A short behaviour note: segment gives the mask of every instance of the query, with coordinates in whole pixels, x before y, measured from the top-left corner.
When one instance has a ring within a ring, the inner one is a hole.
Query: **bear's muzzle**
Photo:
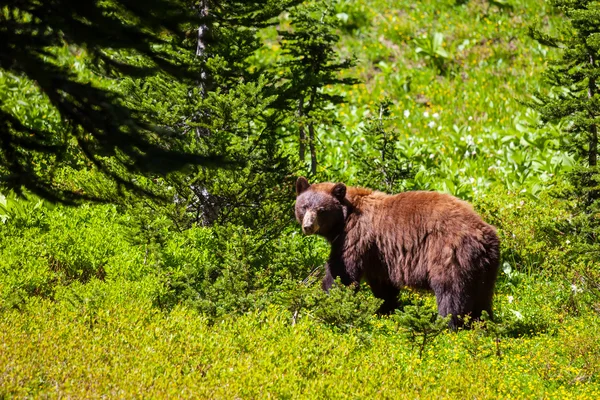
[[[304,234],[308,235],[315,234],[319,230],[319,226],[317,218],[317,213],[312,210],[308,210],[304,216],[302,226],[302,230]]]

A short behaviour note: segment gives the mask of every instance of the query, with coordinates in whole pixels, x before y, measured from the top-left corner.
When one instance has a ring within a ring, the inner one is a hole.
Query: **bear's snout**
[[[302,227],[303,233],[309,235],[317,233],[319,226],[317,219],[317,215],[315,211],[310,210],[305,213],[302,223]]]

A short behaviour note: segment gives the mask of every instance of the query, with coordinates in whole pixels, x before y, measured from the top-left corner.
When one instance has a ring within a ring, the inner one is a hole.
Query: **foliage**
[[[475,203],[475,207],[483,216],[484,220],[498,228],[501,247],[501,259],[511,270],[514,275],[521,273],[527,277],[537,273],[548,274],[561,274],[569,261],[568,252],[574,242],[578,240],[576,236],[571,236],[569,226],[572,222],[573,217],[567,204],[545,193],[537,197],[533,197],[525,192],[521,193],[508,192],[499,188],[479,197]]]
[[[209,324],[204,317],[186,308],[178,307],[166,315],[152,308],[141,284],[121,283],[108,288],[103,286],[104,295],[88,290],[88,305],[67,299],[73,295],[65,292],[58,302],[41,301],[27,308],[25,314],[15,311],[0,314],[0,330],[3,334],[3,349],[0,360],[3,370],[1,390],[4,396],[69,396],[83,398],[106,396],[136,396],[198,398],[244,397],[371,398],[386,395],[402,398],[425,396],[429,398],[477,397],[486,399],[515,397],[592,399],[600,394],[598,378],[600,367],[598,336],[600,327],[597,319],[582,321],[566,319],[555,335],[502,340],[502,358],[486,357],[488,350],[475,348],[475,357],[464,349],[473,343],[472,331],[442,334],[426,349],[427,357],[418,359],[402,335],[393,334],[393,324],[384,319],[375,323],[382,325],[367,343],[358,330],[339,333],[313,319],[304,319],[290,327],[288,313],[276,307],[234,318],[225,318],[217,324]],[[480,346],[492,344],[493,338],[482,338]]]
[[[79,162],[92,166],[122,187],[146,194],[148,189],[135,183],[136,175],[163,175],[189,164],[213,165],[219,159],[192,152],[185,148],[185,140],[160,126],[160,122],[125,102],[115,83],[126,77],[146,78],[160,72],[170,76],[172,81],[190,79],[194,75],[193,66],[182,61],[191,48],[185,42],[185,34],[198,20],[184,1],[173,0],[129,1],[101,1],[90,5],[75,1],[66,0],[51,3],[32,1],[13,1],[2,6],[0,17],[0,40],[3,44],[0,59],[0,100],[1,140],[0,169],[2,186],[20,193],[23,188],[49,200],[70,202],[91,197],[80,191],[67,190],[53,179],[56,170]],[[23,89],[32,94],[34,106],[19,100]]]
[[[552,6],[564,13],[571,26],[562,29],[559,36],[548,35],[533,27],[529,28],[531,36],[543,44],[561,48],[560,57],[551,63],[545,73],[545,78],[553,90],[547,94],[536,91],[530,105],[538,111],[543,124],[562,122],[563,131],[570,136],[567,149],[578,157],[579,166],[569,176],[573,188],[564,195],[577,201],[577,209],[582,212],[579,218],[579,231],[587,243],[579,252],[592,257],[600,251],[597,246],[600,227],[598,216],[600,204],[600,175],[598,169],[598,126],[600,119],[600,85],[597,80],[600,73],[600,4],[596,1],[563,1],[557,0],[552,2]]]
[[[385,125],[389,117],[390,100],[379,103],[378,117],[369,119],[362,131],[362,136],[368,145],[358,151],[354,152],[353,156],[359,166],[357,174],[360,178],[360,185],[389,193],[401,192],[405,180],[411,177],[411,165],[409,160],[400,156],[397,144],[397,132],[387,130]]]
[[[301,285],[289,280],[282,288],[282,292],[278,297],[277,302],[285,306],[292,314],[292,325],[296,324],[298,320],[308,317],[329,325],[337,331],[346,332],[356,329],[361,330],[370,330],[372,318],[382,303],[382,301],[373,297],[368,288],[346,287],[337,279],[335,284],[327,293],[320,289],[320,284],[316,285],[310,281],[311,275]]]
[[[416,49],[415,47],[415,52],[423,56],[441,75],[446,74],[448,68],[448,64],[451,59],[450,54],[445,50],[443,45],[444,35],[436,31],[431,37],[425,36],[424,37],[415,39]]]
[[[422,359],[425,348],[438,336],[447,330],[451,316],[441,318],[435,309],[418,304],[405,306],[402,312],[397,311],[396,319],[399,327],[404,331],[410,343],[414,346],[418,346],[419,352],[419,358]]]
[[[175,57],[195,74],[191,80],[173,80],[165,70],[141,79],[123,76],[116,80],[100,77],[88,52],[76,59],[67,46],[54,48],[80,77],[118,94],[124,106],[138,110],[145,123],[159,123],[161,130],[185,137],[181,148],[194,155],[215,152],[234,162],[228,170],[191,167],[164,175],[137,175],[135,183],[170,201],[156,202],[127,193],[77,154],[77,144],[67,146],[66,165],[53,169],[41,161],[34,166],[64,190],[99,198],[122,198],[120,205],[88,205],[72,208],[52,204],[26,192],[26,199],[6,190],[0,198],[0,397],[142,397],[473,398],[597,398],[600,393],[598,263],[580,251],[593,245],[588,214],[579,212],[577,200],[565,200],[556,193],[575,191],[564,178],[581,159],[563,150],[573,143],[567,123],[539,126],[539,115],[514,99],[545,88],[541,75],[554,51],[527,37],[528,16],[537,16],[553,32],[560,32],[564,17],[539,0],[527,0],[500,7],[500,2],[419,2],[380,0],[299,4],[295,1],[219,2],[206,0],[196,5],[202,28],[198,57],[181,51]],[[319,277],[330,248],[322,238],[301,235],[293,220],[293,179],[299,169],[297,98],[283,102],[291,83],[292,61],[302,76],[302,60],[289,56],[299,48],[283,48],[283,35],[309,30],[297,15],[316,21],[315,33],[336,35],[326,46],[333,63],[355,58],[356,63],[331,74],[332,80],[361,79],[359,85],[319,85],[318,95],[339,96],[345,101],[317,106],[315,135],[319,160],[316,179],[328,179],[392,192],[417,189],[447,191],[470,201],[485,220],[498,228],[503,255],[493,303],[494,321],[472,322],[470,329],[451,332],[436,318],[434,295],[404,288],[399,296],[405,312],[390,316],[374,316],[378,303],[364,283],[360,288],[335,285],[327,295],[319,288]],[[0,96],[5,105],[33,126],[64,133],[71,128],[33,83],[2,72]],[[443,32],[448,73],[444,77],[414,45],[432,32]],[[147,67],[147,62],[115,48],[110,54]],[[184,47],[197,47],[195,24]]]
[[[280,65],[285,83],[281,99],[296,114],[293,123],[293,131],[297,131],[299,142],[299,162],[304,162],[307,144],[309,149],[311,162],[310,170],[312,175],[317,174],[317,141],[316,130],[320,127],[336,125],[337,121],[332,110],[334,106],[343,102],[345,97],[337,93],[333,93],[328,89],[335,85],[350,85],[356,83],[356,78],[340,78],[340,72],[352,66],[352,59],[340,60],[334,48],[340,37],[334,31],[338,21],[330,8],[324,7],[317,2],[295,8],[290,14],[292,22],[291,30],[279,30],[283,60]]]
[[[349,33],[358,33],[361,29],[365,29],[370,25],[370,21],[373,17],[368,6],[361,2],[355,2],[351,0],[340,0],[333,3],[336,14],[336,18],[340,21],[341,29]]]
[[[323,262],[323,253],[311,257],[310,250],[315,251],[310,239],[301,237],[275,236],[266,237],[260,232],[253,232],[246,228],[233,225],[228,225],[210,230],[203,228],[188,229],[183,235],[176,235],[165,245],[161,253],[161,271],[159,275],[164,284],[156,295],[155,303],[164,308],[172,308],[178,304],[184,304],[199,311],[212,318],[234,313],[242,313],[262,308],[268,303],[273,291],[277,290],[284,282],[304,277],[316,263]]]

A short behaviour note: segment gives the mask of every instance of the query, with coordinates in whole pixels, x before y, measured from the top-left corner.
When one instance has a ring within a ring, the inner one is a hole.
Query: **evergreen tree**
[[[114,84],[125,77],[147,78],[161,72],[169,75],[172,81],[196,79],[197,71],[183,59],[194,50],[193,43],[185,42],[186,34],[201,22],[186,0],[118,0],[85,2],[69,0],[37,1],[33,0],[5,1],[0,9],[0,77],[15,82],[27,80],[59,114],[59,128],[37,123],[38,117],[26,122],[10,105],[7,92],[0,99],[0,186],[20,192],[23,188],[48,199],[68,202],[91,196],[76,190],[66,189],[55,181],[53,174],[56,170],[77,160],[93,167],[121,187],[140,192],[145,192],[136,176],[147,175],[163,175],[189,164],[211,165],[219,159],[188,151],[181,136],[173,135],[173,130],[163,130],[164,124],[125,101]],[[84,74],[74,68],[76,61],[87,63]]]
[[[530,33],[533,38],[544,44],[563,49],[560,59],[552,62],[545,74],[546,81],[556,89],[552,95],[545,95],[539,92],[535,93],[536,101],[531,104],[540,114],[543,123],[552,123],[563,122],[566,131],[571,137],[569,150],[581,157],[581,167],[574,176],[576,186],[586,193],[586,202],[588,206],[599,197],[598,176],[598,126],[600,122],[600,96],[599,92],[600,66],[600,2],[585,0],[578,1],[566,0],[555,0],[550,3],[564,13],[570,22],[570,27],[562,32],[562,39],[545,34],[531,27]]]
[[[283,218],[290,207],[292,183],[291,179],[293,168],[282,140],[283,125],[290,118],[289,111],[275,105],[281,85],[276,84],[282,78],[269,66],[261,68],[253,64],[252,56],[264,45],[258,35],[260,29],[276,23],[278,15],[299,2],[298,0],[266,0],[251,2],[231,2],[203,1],[200,7],[203,15],[198,44],[198,80],[193,84],[178,85],[169,81],[169,77],[161,73],[150,80],[132,80],[128,83],[138,92],[145,87],[149,94],[139,98],[129,97],[149,115],[157,115],[170,126],[177,127],[177,131],[194,136],[188,144],[195,152],[203,153],[211,151],[221,155],[233,162],[233,167],[217,171],[193,166],[170,177],[170,183],[175,187],[178,204],[187,209],[188,223],[212,224],[229,222],[251,226],[267,227],[276,232],[280,231],[281,224],[289,224],[289,218]],[[161,87],[168,87],[171,92],[161,97]]]
[[[390,193],[394,193],[406,190],[404,186],[406,180],[414,176],[411,167],[410,161],[401,156],[396,146],[398,133],[385,127],[391,120],[389,107],[393,103],[386,99],[378,104],[379,109],[375,116],[367,120],[365,126],[361,129],[361,133],[368,145],[355,150],[352,155],[359,169],[360,184],[364,186]]]
[[[340,77],[340,72],[352,66],[352,60],[340,60],[334,48],[340,39],[335,32],[339,22],[330,6],[312,2],[294,9],[290,14],[292,25],[291,30],[280,30],[281,45],[285,58],[280,66],[285,69],[284,78],[287,82],[284,93],[281,98],[296,114],[293,122],[297,131],[299,142],[298,152],[300,161],[304,163],[307,145],[310,155],[310,171],[313,175],[317,173],[316,129],[320,126],[330,126],[339,124],[331,106],[344,102],[344,97],[325,88],[340,84],[350,85],[356,83],[356,79]]]
[[[574,219],[573,223],[584,243],[584,247],[596,245],[600,231],[600,170],[598,166],[598,127],[600,120],[600,2],[584,0],[554,0],[550,3],[563,13],[571,24],[560,33],[561,38],[545,34],[534,28],[529,29],[531,36],[543,44],[562,49],[560,58],[552,62],[545,74],[546,81],[556,89],[550,94],[535,93],[536,100],[529,105],[539,112],[543,123],[561,123],[566,133],[570,135],[569,146],[567,150],[579,156],[580,165],[569,175],[573,188],[568,195],[576,200],[581,213]],[[582,249],[586,252],[591,249]]]

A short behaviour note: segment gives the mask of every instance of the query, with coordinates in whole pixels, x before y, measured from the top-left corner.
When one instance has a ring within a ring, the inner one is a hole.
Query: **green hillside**
[[[0,185],[0,398],[358,398],[595,399],[600,397],[600,274],[592,216],[578,208],[569,174],[582,162],[564,123],[541,125],[539,115],[526,105],[537,91],[556,95],[542,75],[562,51],[539,44],[527,34],[533,25],[551,34],[565,35],[566,16],[541,0],[404,1],[378,0],[327,2],[329,16],[338,23],[335,50],[341,59],[354,59],[353,65],[336,72],[336,79],[355,78],[358,84],[327,84],[321,93],[343,96],[343,102],[332,102],[308,118],[293,110],[280,119],[272,117],[285,108],[273,98],[294,78],[281,33],[296,30],[293,11],[280,13],[271,26],[236,31],[245,41],[230,47],[231,59],[215,57],[206,68],[215,72],[215,89],[197,105],[192,100],[198,93],[158,72],[142,79],[107,79],[84,50],[80,54],[67,46],[47,50],[72,68],[78,80],[122,94],[142,115],[159,119],[161,127],[187,127],[199,137],[209,130],[215,137],[210,146],[193,142],[186,149],[222,149],[226,156],[248,155],[246,162],[220,170],[186,168],[163,175],[124,175],[119,151],[100,159],[111,170],[143,190],[120,187],[99,166],[77,152],[77,140],[71,139],[64,154],[39,161],[34,170],[62,190],[115,201],[56,204],[25,191],[26,199]],[[309,175],[309,153],[298,162],[298,132],[312,123],[315,119],[317,172],[309,179],[336,181],[393,192],[409,190],[439,190],[469,201],[487,222],[497,227],[501,243],[501,266],[494,299],[494,321],[475,322],[471,328],[454,332],[438,327],[434,295],[408,288],[399,295],[403,309],[387,317],[374,314],[379,304],[365,283],[358,291],[336,285],[329,294],[322,293],[319,282],[330,247],[323,238],[302,235],[293,215],[293,183],[298,175]],[[33,133],[45,129],[64,138],[71,127],[38,91],[35,82],[0,69],[0,111],[11,112]],[[243,54],[246,36],[254,35],[262,41],[250,54]],[[68,161],[47,173],[47,163]],[[228,29],[233,22],[222,19],[219,29]],[[145,189],[157,196],[141,196]]]

